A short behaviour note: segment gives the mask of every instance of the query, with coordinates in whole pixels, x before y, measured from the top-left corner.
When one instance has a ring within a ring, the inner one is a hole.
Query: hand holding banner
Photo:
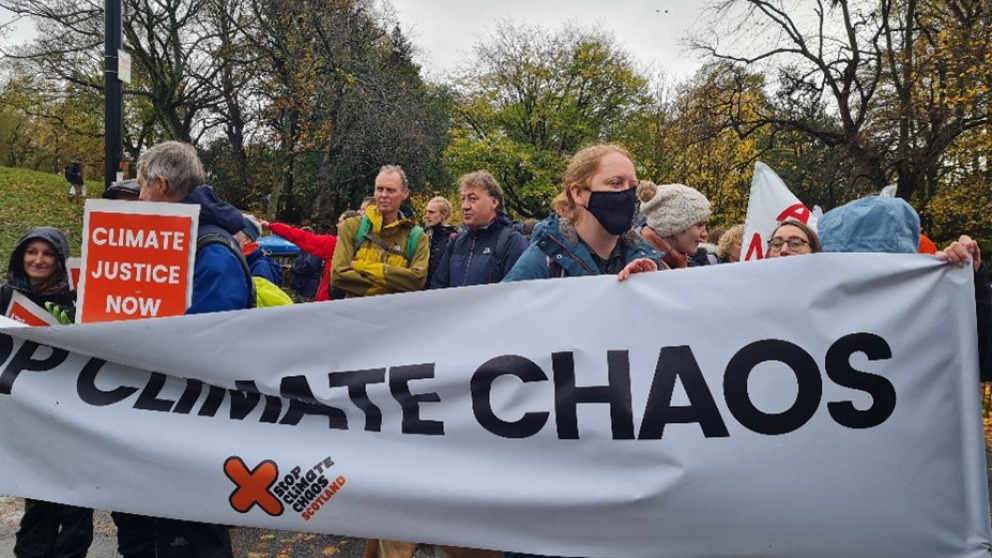
[[[817,254],[744,266],[719,266],[637,275],[622,283],[604,276],[447,289],[313,304],[60,328],[8,328],[0,331],[0,446],[4,449],[0,493],[161,517],[566,556],[648,558],[825,557],[988,558],[991,544],[979,384],[973,271],[914,254]],[[439,320],[459,324],[444,335],[409,324]],[[740,297],[738,285],[761,285],[758,296]],[[630,328],[632,316],[647,327]]]

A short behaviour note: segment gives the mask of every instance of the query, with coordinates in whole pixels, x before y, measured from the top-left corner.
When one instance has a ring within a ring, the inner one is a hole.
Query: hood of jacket
[[[219,226],[233,235],[244,228],[245,222],[241,212],[231,205],[219,199],[211,185],[200,185],[193,189],[180,203],[195,204],[201,207],[199,219],[200,226],[207,225]]]
[[[919,248],[920,220],[915,210],[904,199],[876,196],[856,200],[827,212],[818,220],[817,227],[822,251],[827,252],[911,253],[917,253]]]
[[[36,227],[31,229],[17,242],[8,262],[7,273],[7,283],[19,288],[27,287],[30,291],[28,278],[24,268],[24,253],[29,243],[35,240],[44,240],[54,248],[57,254],[60,266],[61,277],[57,283],[68,283],[68,278],[66,264],[66,260],[69,256],[69,244],[61,230],[53,227]]]

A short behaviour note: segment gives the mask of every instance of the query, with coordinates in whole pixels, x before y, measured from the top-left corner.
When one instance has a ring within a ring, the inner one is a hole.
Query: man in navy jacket
[[[459,179],[461,206],[464,224],[456,235],[448,244],[433,276],[430,288],[440,288],[497,283],[507,274],[527,247],[527,240],[515,227],[513,223],[503,211],[503,191],[493,176],[488,171],[477,171],[463,176]]]

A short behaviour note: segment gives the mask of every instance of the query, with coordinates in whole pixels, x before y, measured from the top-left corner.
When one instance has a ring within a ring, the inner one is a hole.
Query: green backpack
[[[424,232],[422,228],[416,225],[411,229],[406,242],[405,253],[400,253],[381,240],[374,236],[369,235],[372,225],[368,217],[363,215],[355,238],[355,243],[356,251],[361,244],[366,240],[370,241],[387,251],[403,257],[407,260],[408,264],[413,260],[419,242]]]

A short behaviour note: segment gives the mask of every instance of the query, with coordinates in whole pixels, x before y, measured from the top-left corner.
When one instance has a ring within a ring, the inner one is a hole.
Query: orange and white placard
[[[13,290],[11,301],[7,309],[6,317],[29,326],[37,327],[42,326],[59,325],[59,322],[51,314],[22,294]]]
[[[82,256],[82,272],[78,288],[77,323],[89,323],[182,315],[191,302],[193,268],[199,212],[197,205],[107,200],[88,200],[84,214]]]

